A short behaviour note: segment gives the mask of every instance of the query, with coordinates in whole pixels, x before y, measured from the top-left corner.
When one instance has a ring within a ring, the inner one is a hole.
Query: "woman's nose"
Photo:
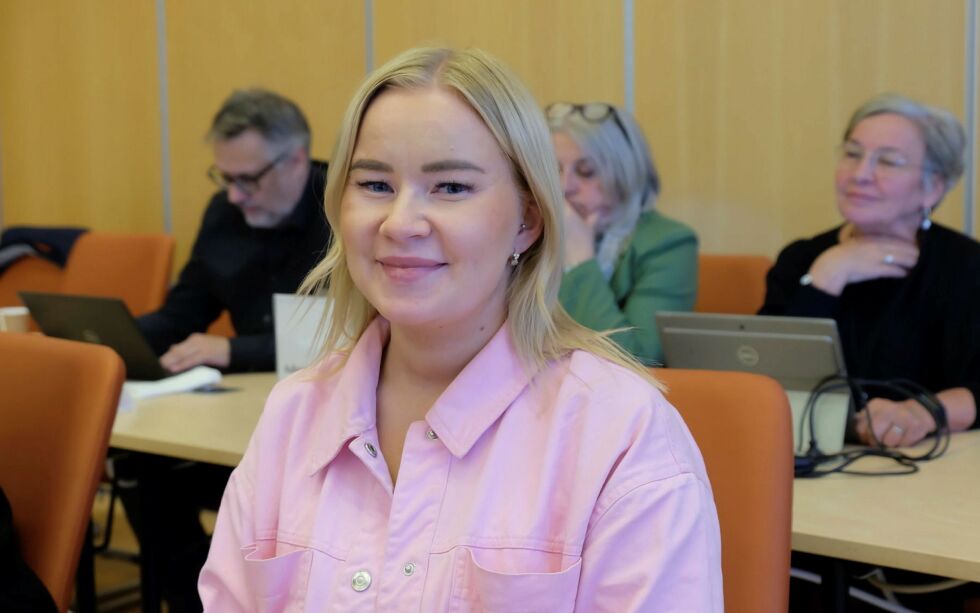
[[[853,168],[852,173],[853,178],[857,180],[871,180],[874,176],[876,165],[876,160],[874,156],[870,154],[865,154]]]
[[[390,202],[390,207],[380,229],[382,233],[391,238],[398,239],[403,239],[428,235],[430,226],[426,217],[424,205],[416,195],[407,191],[400,194]]]
[[[560,175],[560,181],[562,190],[565,196],[574,195],[578,188],[578,182],[574,176],[574,173],[568,172],[562,172]]]

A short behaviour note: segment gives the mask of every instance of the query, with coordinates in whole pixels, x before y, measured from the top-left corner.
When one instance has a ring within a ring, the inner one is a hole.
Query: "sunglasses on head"
[[[624,135],[628,142],[632,142],[628,132],[620,119],[615,107],[610,104],[602,102],[591,102],[582,104],[566,102],[556,102],[547,106],[545,110],[546,117],[551,120],[560,120],[570,115],[577,114],[587,121],[598,124],[603,122],[611,117]]]

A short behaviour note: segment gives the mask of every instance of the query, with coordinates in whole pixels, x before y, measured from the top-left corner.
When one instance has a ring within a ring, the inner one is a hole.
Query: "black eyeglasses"
[[[560,120],[572,114],[577,114],[588,121],[598,124],[612,118],[628,142],[631,142],[629,134],[621,120],[616,109],[613,105],[602,102],[592,102],[581,104],[565,102],[556,102],[546,106],[545,115],[550,120]]]
[[[257,172],[250,174],[229,175],[222,172],[215,166],[213,165],[208,169],[207,174],[208,178],[218,186],[221,190],[227,190],[229,186],[233,184],[241,191],[250,196],[257,192],[259,188],[259,183],[263,177],[271,171],[275,166],[286,158],[288,154],[288,152],[278,156]]]

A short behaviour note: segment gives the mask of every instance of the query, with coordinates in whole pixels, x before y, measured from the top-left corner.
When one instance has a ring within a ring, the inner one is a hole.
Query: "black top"
[[[253,228],[247,224],[240,209],[228,202],[226,191],[215,193],[207,207],[190,259],[182,271],[177,284],[169,291],[162,309],[138,318],[139,327],[157,353],[161,355],[172,345],[186,339],[193,332],[204,332],[225,308],[229,311],[237,336],[231,339],[230,371],[266,371],[275,369],[275,349],[271,295],[275,293],[294,293],[305,276],[320,259],[328,246],[330,230],[322,205],[328,164],[313,160],[305,189],[297,205],[290,215],[274,228]]]
[[[934,223],[929,230],[919,232],[919,261],[904,279],[882,278],[846,285],[839,298],[811,286],[802,286],[799,281],[820,254],[838,243],[839,227],[809,239],[799,240],[784,248],[767,276],[766,300],[759,314],[833,318],[837,323],[848,373],[861,378],[884,379],[905,378],[916,382],[934,392],[956,387],[968,387],[980,408],[980,243],[966,236]]]

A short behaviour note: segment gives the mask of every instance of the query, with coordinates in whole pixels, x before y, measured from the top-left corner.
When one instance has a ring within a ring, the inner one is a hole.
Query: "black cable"
[[[903,379],[885,381],[844,377],[834,375],[821,380],[812,391],[803,410],[797,432],[798,447],[795,451],[795,473],[797,477],[817,478],[836,473],[866,476],[887,476],[911,474],[918,471],[918,462],[928,461],[940,457],[949,448],[950,432],[945,408],[936,396],[915,382]],[[881,390],[903,399],[913,399],[926,409],[934,421],[936,428],[931,434],[934,438],[932,446],[922,454],[912,455],[893,449],[886,448],[876,437],[873,430],[870,413],[865,412],[868,430],[874,446],[831,454],[824,454],[819,448],[815,433],[815,411],[818,400],[824,394],[842,390],[849,389],[851,398],[857,411],[864,410],[873,395],[869,391]],[[894,470],[874,471],[847,470],[850,465],[865,457],[884,457],[894,460],[900,467]],[[804,423],[809,425],[809,444],[804,454],[800,455],[804,445]],[[838,462],[831,469],[821,469],[820,465],[831,462]]]

